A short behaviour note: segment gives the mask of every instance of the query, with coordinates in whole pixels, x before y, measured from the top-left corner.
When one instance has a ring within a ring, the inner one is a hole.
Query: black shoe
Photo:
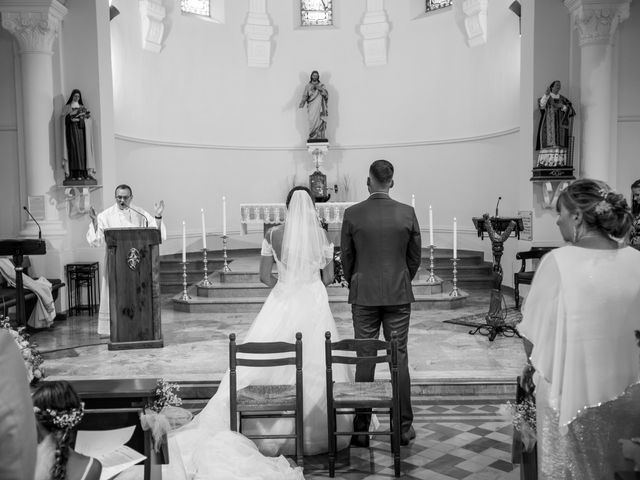
[[[369,448],[370,440],[370,439],[368,435],[352,435],[350,443],[350,446],[357,447],[365,448]]]
[[[416,434],[414,428],[411,426],[409,430],[406,432],[402,432],[400,442],[401,446],[408,446],[411,441],[412,440],[416,438]]]

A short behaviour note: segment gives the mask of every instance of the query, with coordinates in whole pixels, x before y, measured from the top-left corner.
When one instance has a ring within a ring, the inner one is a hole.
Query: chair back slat
[[[274,358],[257,359],[255,358],[244,358],[236,357],[236,366],[261,367],[283,366],[286,365],[296,365],[296,357]]]
[[[351,364],[358,365],[356,364],[377,363],[388,363],[392,360],[390,355],[374,356],[365,356],[355,357],[335,355],[331,355],[331,363],[347,364]]]
[[[239,344],[236,345],[238,353],[257,354],[265,354],[295,352],[296,348],[295,343],[279,342],[263,342],[265,343],[247,342],[249,343]]]

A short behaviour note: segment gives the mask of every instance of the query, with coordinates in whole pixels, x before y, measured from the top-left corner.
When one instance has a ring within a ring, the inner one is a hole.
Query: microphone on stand
[[[39,224],[32,214],[30,212],[26,206],[23,206],[23,208],[27,213],[32,220],[34,221],[37,226],[39,230],[39,231],[38,237],[40,241],[42,238],[41,232],[41,228]]]
[[[129,209],[133,211],[144,218],[145,222],[145,228],[148,228],[148,220],[146,216],[144,214],[137,210],[129,206]]]
[[[499,196],[496,204],[495,217],[497,217],[499,216],[498,213],[499,204],[502,197],[500,196]]]

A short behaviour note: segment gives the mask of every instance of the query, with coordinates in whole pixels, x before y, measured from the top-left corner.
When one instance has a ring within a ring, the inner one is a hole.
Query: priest
[[[155,215],[150,214],[144,210],[132,204],[133,195],[131,187],[125,184],[116,186],[115,193],[116,203],[98,215],[92,206],[89,213],[91,221],[86,237],[89,244],[95,247],[103,246],[105,241],[104,230],[112,228],[126,228],[155,227],[160,229],[162,239],[166,240],[166,230],[162,220],[162,214],[164,210],[164,204],[163,200],[154,204]],[[98,335],[103,336],[110,336],[109,288],[108,279],[109,275],[107,262],[105,257],[102,280],[98,325]]]

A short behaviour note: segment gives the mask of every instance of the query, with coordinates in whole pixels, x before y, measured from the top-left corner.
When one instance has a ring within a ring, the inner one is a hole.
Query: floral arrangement
[[[153,445],[156,452],[158,452],[165,441],[167,433],[189,422],[193,416],[189,411],[178,407],[183,404],[181,399],[178,395],[179,385],[170,383],[163,379],[159,379],[156,386],[153,404],[147,404],[144,411],[140,413],[140,420],[143,430],[150,430],[153,438]]]
[[[514,429],[519,432],[525,451],[532,451],[536,443],[536,406],[533,397],[527,396],[522,401],[517,403],[507,402],[504,406],[506,410],[511,416]]]
[[[334,284],[337,284],[344,288],[348,288],[348,283],[345,278],[344,274],[343,267],[341,260],[341,253],[339,247],[334,250]]]
[[[153,403],[146,405],[146,408],[159,414],[166,406],[178,406],[182,405],[182,401],[177,392],[179,391],[180,387],[179,385],[170,383],[163,379],[158,379]]]
[[[348,288],[348,284],[344,276],[343,265],[342,267],[340,248],[338,247],[334,247],[334,280],[333,285],[339,285],[342,287]],[[322,228],[326,231],[328,231],[328,222],[324,218],[320,218],[320,224]]]
[[[41,367],[44,361],[40,353],[37,348],[37,344],[30,341],[30,337],[25,327],[13,328],[10,323],[9,317],[0,317],[0,327],[9,331],[17,345],[24,361],[27,372],[27,379],[32,386],[45,377],[44,369]]]

